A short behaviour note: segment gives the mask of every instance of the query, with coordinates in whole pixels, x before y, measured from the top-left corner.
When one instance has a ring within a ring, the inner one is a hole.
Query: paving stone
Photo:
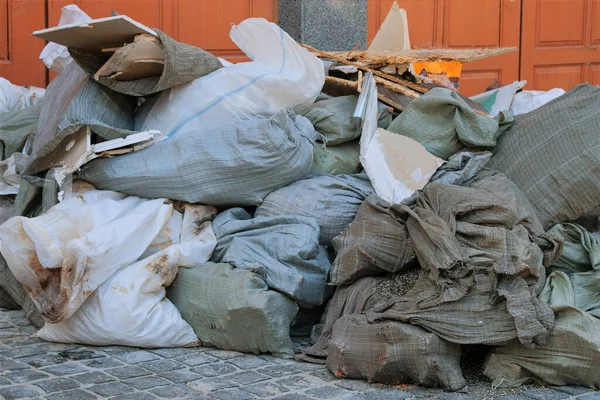
[[[349,379],[337,379],[334,384],[339,387],[349,390],[356,391],[365,391],[369,390],[376,389],[375,385],[363,380]]]
[[[93,359],[104,358],[105,356],[99,353],[85,349],[79,348],[75,349],[65,350],[57,352],[57,355],[67,360],[73,361],[86,360]]]
[[[494,400],[530,400],[530,398],[523,396],[515,394],[510,394],[512,395],[507,395],[501,396]]]
[[[12,359],[16,359],[38,355],[46,353],[44,349],[37,346],[29,346],[27,347],[22,347],[9,350],[1,351],[0,355]]]
[[[11,323],[17,326],[31,326],[31,322],[25,317],[20,317],[18,318],[11,318]]]
[[[256,395],[259,397],[269,397],[278,395],[283,394],[289,392],[289,389],[282,385],[278,384],[271,381],[261,382],[255,384],[242,386],[239,388],[242,390],[247,391]]]
[[[21,335],[21,332],[16,328],[11,328],[9,329],[4,329],[0,330],[0,338],[10,338],[15,337]]]
[[[150,392],[158,397],[172,399],[181,398],[187,396],[191,396],[198,393],[193,390],[185,384],[179,384],[177,385],[172,385],[156,388],[151,390]]]
[[[148,351],[143,350],[135,351],[117,355],[116,354],[115,358],[124,362],[131,365],[139,364],[139,363],[161,359],[161,357]]]
[[[215,349],[213,350],[207,350],[206,353],[214,357],[218,358],[222,360],[227,360],[240,357],[246,356],[242,353],[234,351],[228,351],[219,349]]]
[[[239,370],[238,368],[230,364],[220,362],[218,363],[214,363],[202,365],[190,369],[192,371],[202,375],[206,377],[220,376],[232,373]]]
[[[202,375],[196,373],[186,369],[176,370],[166,372],[159,374],[162,377],[167,379],[172,382],[177,383],[184,383],[196,380],[202,378]]]
[[[158,373],[184,368],[183,364],[170,360],[158,360],[154,361],[151,361],[138,364],[137,366],[141,367],[155,373]]]
[[[33,326],[29,325],[30,326],[20,326],[17,328],[20,333],[23,334],[31,335],[32,334],[37,333],[38,329]]]
[[[549,388],[542,388],[538,389],[534,389],[528,390],[522,393],[525,396],[533,399],[540,400],[557,400],[566,399],[570,397],[570,396],[562,392],[553,390]]]
[[[114,396],[132,392],[135,390],[134,388],[121,382],[110,382],[91,386],[87,389],[102,396]]]
[[[476,398],[468,394],[462,393],[451,392],[447,393],[441,393],[436,397],[442,400],[476,400]]]
[[[8,379],[4,377],[0,377],[0,386],[6,386],[14,384]]]
[[[353,400],[395,400],[410,399],[415,398],[413,394],[399,390],[379,388],[357,395],[348,397],[348,400],[352,399]],[[416,397],[420,400],[424,400],[420,397]]]
[[[577,396],[586,393],[592,392],[594,390],[592,389],[587,387],[581,386],[562,386],[558,387],[553,388],[573,396]]]
[[[149,350],[149,351],[162,357],[167,359],[185,356],[192,354],[196,349],[182,348],[166,348],[164,349],[153,349]]]
[[[214,391],[222,389],[231,388],[237,386],[237,384],[221,378],[205,378],[186,383],[188,386],[194,390],[203,394],[207,394]]]
[[[145,369],[138,366],[126,366],[110,369],[105,370],[105,372],[120,379],[125,379],[143,376],[151,375],[151,372]]]
[[[72,378],[77,380],[83,384],[97,384],[109,382],[115,380],[115,378],[104,373],[97,371],[89,372],[83,374],[72,376]]]
[[[111,400],[155,400],[158,398],[157,397],[149,393],[145,392],[133,392],[135,393],[131,393],[113,397],[111,397]]]
[[[105,369],[119,367],[125,365],[121,362],[107,357],[103,357],[105,358],[101,358],[83,361],[80,363],[90,368],[99,369]]]
[[[9,379],[15,383],[21,383],[30,382],[47,378],[51,375],[34,370],[30,369],[25,370],[20,370],[7,373],[3,376]]]
[[[312,400],[312,398],[308,397],[305,395],[301,394],[291,393],[292,394],[287,394],[279,397],[275,397],[274,399],[279,400]]]
[[[37,356],[26,357],[19,359],[22,362],[26,363],[35,368],[42,368],[42,367],[58,365],[68,361],[61,357],[56,354],[42,354]]]
[[[306,391],[305,394],[311,397],[318,399],[333,399],[341,397],[350,394],[347,390],[334,386],[325,386],[319,388],[311,389]]]
[[[332,382],[337,380],[337,378],[327,369],[321,369],[314,371],[310,372],[310,375],[314,376],[324,381],[325,382]]]
[[[286,358],[282,358],[273,356],[269,354],[263,354],[258,356],[260,357],[260,358],[266,361],[270,364],[288,364],[290,363],[290,359]]]
[[[81,373],[88,370],[83,366],[74,362],[67,362],[62,364],[57,365],[43,368],[43,371],[48,372],[52,374],[60,376],[71,375]]]
[[[600,400],[600,394],[599,392],[595,392],[595,393],[586,394],[576,398],[579,400]]]
[[[28,369],[31,367],[23,362],[19,362],[11,360],[0,360],[0,372],[9,371]]]
[[[257,369],[256,371],[276,378],[300,373],[300,371],[293,367],[289,365],[284,365],[279,364],[275,365],[271,365]]]
[[[189,366],[196,366],[213,362],[218,361],[218,359],[209,355],[201,353],[197,353],[182,357],[174,359],[178,362],[180,362]]]
[[[210,397],[222,400],[245,400],[257,398],[256,396],[251,393],[243,391],[237,388],[233,388],[231,389],[227,389],[219,390],[215,392],[211,393]]]
[[[271,378],[267,375],[266,375],[253,371],[241,371],[243,372],[236,373],[232,375],[227,376],[227,379],[242,385],[246,385],[261,381],[267,380]]]
[[[38,398],[45,393],[39,388],[35,386],[29,385],[19,385],[17,386],[11,386],[3,388],[0,388],[0,396],[3,396],[7,400],[26,398]]]
[[[80,384],[78,381],[72,379],[66,378],[53,378],[51,379],[43,380],[35,382],[35,385],[39,387],[48,393],[52,393],[62,391],[79,388]]]
[[[268,362],[256,356],[251,356],[246,356],[234,358],[227,360],[227,362],[236,366],[241,369],[253,369],[268,365]]]
[[[13,327],[13,324],[7,321],[0,321],[0,329],[10,328]]]
[[[58,393],[51,394],[46,397],[47,400],[91,400],[99,398],[94,394],[84,391],[80,389],[74,389],[76,390],[65,391]]]
[[[278,380],[277,383],[278,383],[287,387],[293,391],[300,389],[307,389],[321,386],[325,385],[323,381],[313,376],[309,375],[300,375]]]
[[[168,380],[161,377],[155,376],[149,376],[145,377],[142,377],[129,379],[123,382],[134,387],[139,390],[144,390],[162,386],[170,385],[173,383]]]

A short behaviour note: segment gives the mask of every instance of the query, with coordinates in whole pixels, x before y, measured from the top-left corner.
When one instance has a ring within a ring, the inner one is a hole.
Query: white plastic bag
[[[51,69],[57,72],[62,71],[66,65],[70,63],[72,59],[66,47],[52,42],[49,42],[44,48],[40,54],[39,59],[43,61],[47,68]],[[62,26],[70,24],[88,22],[93,20],[75,4],[71,4],[62,8],[62,11],[58,26]]]
[[[514,81],[513,83],[505,86],[470,97],[470,99],[483,106],[488,112],[491,117],[496,117],[501,112],[510,110],[515,97],[515,94],[526,85],[527,81]]]
[[[523,91],[515,95],[511,108],[512,113],[515,115],[519,115],[527,113],[539,108],[545,104],[553,100],[566,93],[563,89],[555,88],[548,91]]]
[[[0,114],[11,111],[17,111],[34,105],[40,102],[43,98],[45,93],[45,89],[32,86],[20,86],[12,84],[11,82],[4,78],[0,77]]]
[[[286,33],[275,24],[260,18],[250,18],[231,28],[230,37],[253,61],[231,65],[220,69],[186,84],[163,91],[151,110],[144,116],[144,120],[136,120],[136,130],[158,129],[169,137],[184,130],[206,129],[212,127],[222,125],[224,121],[233,124],[235,120],[261,118],[268,118],[287,107],[294,107],[312,104],[320,92],[324,83],[325,75],[322,61],[300,46]]]
[[[179,267],[196,267],[208,261],[217,241],[209,222],[202,227],[196,223],[212,212],[213,207],[193,206],[188,205],[182,220],[180,213],[176,212],[164,231],[167,236],[171,235],[173,240],[181,241],[118,271],[99,287],[71,317],[55,324],[48,323],[38,332],[38,336],[46,341],[100,345],[120,345],[140,347],[173,347],[197,344],[197,338],[191,326],[183,320],[178,310],[166,297],[165,287],[169,286],[175,278]],[[179,225],[178,234],[172,235],[169,226]]]

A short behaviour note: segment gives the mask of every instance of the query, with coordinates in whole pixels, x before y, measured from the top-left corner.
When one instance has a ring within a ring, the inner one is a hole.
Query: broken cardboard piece
[[[164,48],[159,39],[152,35],[146,34],[136,35],[133,42],[115,50],[114,54],[110,58],[94,75],[94,80],[99,80],[100,77],[105,77],[121,81],[129,81],[154,76],[160,76],[164,70],[165,55]],[[105,52],[113,49],[101,49]]]
[[[104,48],[119,47],[127,43],[131,43],[136,35],[145,34],[156,36],[155,32],[149,28],[124,15],[115,16],[97,19],[87,22],[69,24],[46,29],[33,32],[33,36],[71,48],[100,53]]]
[[[377,127],[377,90],[372,73],[367,73],[363,81],[363,86],[356,109],[355,116],[363,118],[363,128],[360,143],[360,160],[378,196],[390,203],[397,204],[412,195],[414,191],[421,189],[428,183],[429,179],[442,164],[442,160],[428,153],[422,145],[412,139]]]
[[[92,132],[88,126],[83,126],[76,133],[65,138],[53,151],[38,159],[28,168],[35,171],[43,171],[55,168],[64,168],[65,173],[74,173],[82,166],[95,158],[123,154],[139,150],[159,141],[165,138],[159,131],[149,131],[136,133],[129,135],[125,138],[119,138],[92,144]]]

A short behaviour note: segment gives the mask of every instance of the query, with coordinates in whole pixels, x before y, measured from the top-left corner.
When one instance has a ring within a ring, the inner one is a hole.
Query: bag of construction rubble
[[[40,113],[41,105],[36,105],[24,109],[0,114],[0,157],[4,160],[8,159],[13,153],[22,151],[28,139],[32,141],[35,136]]]
[[[534,381],[541,381],[553,385],[582,385],[600,390],[600,339],[598,335],[600,328],[600,245],[597,239],[582,227],[575,224],[557,224],[548,231],[564,238],[564,251],[548,270],[554,271],[548,276],[544,289],[540,295],[541,299],[551,305],[554,312],[556,325],[546,345],[533,348],[528,348],[516,343],[495,349],[487,360],[484,373],[493,380],[496,386],[518,386]]]
[[[470,150],[480,148],[491,148],[495,146],[498,138],[508,126],[512,119],[512,115],[502,112],[494,119],[477,113],[454,91],[443,88],[434,88],[427,93],[412,101],[408,107],[389,125],[388,130],[411,138],[423,145],[428,152],[443,159],[447,159],[452,155],[465,147]]]
[[[600,206],[600,181],[597,176],[600,163],[600,139],[598,132],[600,125],[600,87],[587,84],[582,84],[534,111],[517,117],[511,127],[500,138],[489,163],[488,167],[502,172],[518,186],[528,197],[543,225],[546,230],[557,223],[575,220]]]
[[[323,143],[316,143],[314,147],[313,162],[311,170],[311,175],[320,175],[324,174],[339,175],[354,174],[359,173],[361,169],[360,162],[360,144],[358,139],[335,146],[329,146]]]
[[[163,197],[175,200],[221,206],[259,205],[268,194],[286,185],[309,176],[311,167],[315,132],[310,122],[303,117],[297,116],[290,110],[282,110],[270,118],[231,122],[223,120],[220,127],[206,129],[198,127],[197,131],[185,131],[142,150],[113,158],[95,160],[81,168],[80,178],[101,189],[115,190],[126,194],[151,198]]]
[[[413,383],[428,387],[440,386],[445,389],[456,391],[465,387],[467,383],[461,373],[460,363],[461,349],[460,345],[450,343],[420,327],[396,321],[369,322],[363,313],[341,317],[334,325],[332,339],[328,346],[327,368],[338,377],[357,379],[366,379],[370,382],[378,382],[395,385]]]
[[[136,104],[136,98],[118,93],[94,83],[87,76],[75,63],[70,63],[48,86],[41,108],[35,139],[32,146],[32,153],[33,159],[26,171],[27,174],[33,174],[61,165],[62,158],[73,146],[71,137],[83,127],[87,126],[104,140],[111,140],[126,136],[133,133],[134,125],[133,117]],[[60,152],[60,156],[53,152]]]
[[[283,109],[311,105],[319,94],[324,83],[325,75],[322,63],[318,58],[300,46],[278,26],[261,18],[250,18],[231,28],[230,35],[232,41],[253,61],[231,65],[190,82],[162,92],[150,111],[142,118],[136,119],[136,126],[143,131],[153,129],[173,137],[178,134],[196,133],[240,120],[251,120],[257,118],[269,118]]]
[[[290,326],[298,310],[294,302],[281,293],[269,289],[263,279],[251,271],[233,267],[229,264],[206,263],[192,268],[180,268],[177,278],[167,291],[168,297],[178,309],[185,320],[192,326],[202,345],[224,349],[257,354],[264,353],[271,353],[276,356],[290,358],[294,355],[290,335]]]
[[[290,216],[297,215],[316,219],[320,230],[319,240],[322,245],[329,245],[332,239],[336,236],[352,222],[361,204],[374,191],[366,174],[358,174],[356,175],[323,175],[297,181],[268,195],[263,202],[256,210],[255,217]]]
[[[138,34],[131,43],[127,43],[112,53],[92,51],[86,48],[69,47],[69,52],[74,61],[92,78],[100,84],[120,93],[141,97],[160,92],[192,81],[223,67],[217,57],[206,51],[191,45],[179,42],[157,29],[154,29],[154,34]],[[144,68],[140,70],[135,68],[136,60],[142,60]]]
[[[332,240],[332,244],[337,256],[332,265],[330,276],[331,283],[338,285],[351,283],[364,276],[377,276],[389,273],[400,273],[413,266],[416,261],[416,257],[404,221],[404,214],[395,207],[373,194],[365,200],[360,207],[352,223],[339,235]],[[491,153],[474,153],[462,152],[454,155],[435,172],[430,181],[451,184],[459,185],[470,179],[485,166],[491,156]],[[415,206],[421,192],[417,191],[409,198],[405,199],[402,203],[411,207]]]
[[[218,243],[211,261],[229,263],[236,267],[252,271],[264,279],[269,288],[274,289],[286,295],[305,308],[321,305],[327,298],[326,282],[330,267],[330,263],[326,249],[319,242],[319,226],[314,218],[290,215],[254,218],[242,208],[232,208],[218,215],[213,224]]]
[[[330,146],[336,146],[357,139],[361,134],[362,128],[361,123],[361,119],[354,115],[358,100],[358,95],[350,95],[336,97],[316,102],[306,110],[302,112],[302,115],[309,119],[314,126],[316,131],[322,135],[324,143]],[[388,106],[380,102],[378,104],[378,127],[387,128],[392,121],[392,116]]]
[[[538,298],[545,281],[545,268],[554,262],[561,250],[561,238],[544,232],[524,195],[503,175],[483,170],[463,187],[434,182],[426,186],[413,209],[403,205],[392,205],[393,216],[400,229],[406,229],[405,237],[411,244],[396,241],[396,248],[412,245],[419,265],[385,277],[364,277],[350,285],[338,287],[325,316],[321,335],[313,347],[305,352],[309,356],[327,357],[329,343],[336,340],[333,334],[335,322],[344,315],[364,313],[371,323],[391,320],[417,325],[451,343],[468,344],[505,345],[516,339],[526,345],[545,344],[554,325],[553,314],[548,304]],[[366,346],[368,339],[357,337],[357,346]]]

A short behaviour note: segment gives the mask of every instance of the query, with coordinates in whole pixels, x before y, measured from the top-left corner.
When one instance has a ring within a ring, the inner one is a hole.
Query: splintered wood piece
[[[100,77],[114,79],[120,81],[130,81],[153,76],[160,76],[164,68],[164,47],[158,38],[148,34],[142,34],[135,37],[133,42],[117,49],[109,59],[94,75],[94,79],[98,80]]]

